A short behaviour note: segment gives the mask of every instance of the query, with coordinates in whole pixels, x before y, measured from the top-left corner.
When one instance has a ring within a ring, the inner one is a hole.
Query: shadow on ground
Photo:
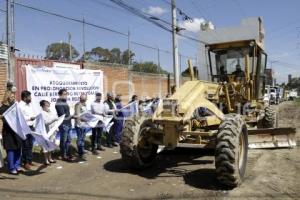
[[[212,165],[215,161],[212,159],[203,159],[202,156],[214,156],[214,150],[199,149],[195,149],[177,148],[175,150],[169,151],[163,151],[159,154],[155,163],[152,167],[141,170],[132,170],[127,167],[124,162],[120,159],[113,160],[105,163],[104,168],[105,170],[116,173],[128,173],[138,175],[145,178],[149,179],[153,179],[159,177],[183,177],[185,183],[196,188],[202,189],[213,190],[222,190],[227,189],[220,185],[216,178],[215,169],[213,168],[201,168],[201,165]],[[194,165],[199,165],[199,168],[196,170],[188,170],[186,166],[191,166]]]

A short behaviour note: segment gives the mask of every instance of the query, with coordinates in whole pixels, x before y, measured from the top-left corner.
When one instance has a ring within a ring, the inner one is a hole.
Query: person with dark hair
[[[138,102],[138,96],[137,95],[133,95],[130,102],[128,103],[136,102],[134,101]]]
[[[2,119],[3,123],[2,131],[3,141],[3,146],[6,151],[7,156],[7,160],[9,173],[14,175],[18,175],[18,173],[23,171],[21,168],[21,157],[22,139],[13,130],[2,115],[14,104],[15,100],[15,93],[10,91],[6,91],[0,108],[0,118]]]
[[[71,121],[72,117],[70,114],[70,108],[67,102],[67,98],[68,94],[66,89],[62,89],[58,91],[59,97],[56,102],[55,107],[58,117],[65,115],[65,118],[63,122],[60,126],[59,128],[60,138],[60,152],[62,160],[69,162],[73,161],[72,160],[72,157],[70,151],[71,136],[70,134],[72,126]]]
[[[77,147],[79,159],[84,159],[84,155],[85,151],[84,150],[85,142],[85,138],[87,130],[87,128],[83,126],[83,123],[86,122],[85,120],[80,117],[80,115],[86,112],[87,112],[87,107],[86,103],[87,99],[87,95],[85,94],[81,94],[80,97],[80,101],[75,104],[75,127],[77,135]]]
[[[117,111],[116,113],[116,117],[114,127],[115,141],[120,144],[122,131],[123,130],[124,120],[124,115],[122,111]],[[115,99],[115,103],[116,107],[117,110],[121,110],[123,107],[122,102],[121,95],[117,95]],[[135,101],[138,99],[134,100]]]
[[[231,74],[234,75],[235,75],[235,80],[239,81],[243,79],[241,78],[245,78],[245,73],[242,69],[241,65],[239,64],[236,65],[236,70]]]
[[[98,155],[100,153],[96,150],[98,150],[104,151],[106,149],[102,147],[101,140],[103,132],[104,125],[102,121],[99,121],[99,122],[95,128],[92,128],[92,132],[91,143],[92,151],[94,155]],[[102,94],[100,93],[96,93],[96,97],[95,101],[91,104],[91,113],[95,115],[99,116],[99,118],[103,118],[105,117],[104,104],[101,102],[102,98]]]
[[[58,119],[57,114],[51,111],[50,108],[50,102],[46,101],[47,100],[43,100],[39,102],[42,109],[42,114],[45,124],[46,130],[48,133],[50,129],[52,124]],[[52,159],[51,152],[49,152],[43,148],[43,150],[45,161],[44,165],[49,165],[52,163],[56,163],[56,161]],[[52,141],[56,140],[55,139],[55,134],[51,136],[50,136],[49,140]]]
[[[36,115],[33,110],[31,103],[31,94],[29,91],[25,90],[21,92],[21,99],[22,99],[19,103],[19,107],[21,111],[23,114],[28,126],[29,126],[32,131],[34,131],[34,124],[36,116]],[[24,165],[24,167],[26,170],[30,170],[33,165],[34,167],[34,164],[32,162],[33,156],[32,152],[33,146],[33,137],[32,135],[28,133],[26,136],[26,140],[23,141],[22,152],[22,157]]]
[[[106,115],[114,116],[116,111],[116,106],[114,101],[114,97],[112,93],[110,92],[107,93],[107,98],[104,102],[104,106],[105,114]],[[114,146],[118,146],[118,145],[115,141],[115,135],[114,130],[115,124],[115,118],[113,118],[111,122],[114,122],[114,123],[110,129],[109,128],[109,133],[106,135],[108,136],[107,141],[107,145],[110,149],[111,148]]]

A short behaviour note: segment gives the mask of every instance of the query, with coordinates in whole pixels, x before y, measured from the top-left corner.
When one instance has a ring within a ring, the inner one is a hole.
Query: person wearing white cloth
[[[91,141],[92,151],[94,155],[98,155],[100,153],[96,150],[98,150],[104,151],[105,150],[101,145],[101,139],[103,131],[104,126],[103,121],[104,116],[105,118],[105,110],[104,105],[101,101],[102,97],[102,94],[100,93],[96,93],[95,97],[96,97],[95,101],[91,104],[91,113],[98,116],[101,121],[99,121],[96,127],[92,128],[92,134]]]
[[[36,115],[33,110],[31,103],[31,94],[29,91],[25,90],[26,91],[22,91],[21,95],[21,99],[22,99],[19,103],[19,107],[21,111],[23,114],[28,126],[29,126],[32,131],[34,131],[34,124],[36,116]],[[23,141],[22,152],[22,157],[24,165],[24,167],[26,170],[30,170],[32,165],[33,166],[34,166],[32,162],[33,154],[32,155],[33,143],[33,137],[29,132],[26,137],[26,140]]]
[[[56,113],[51,111],[50,108],[50,102],[46,101],[47,100],[43,100],[39,102],[42,109],[42,115],[44,120],[47,133],[48,133],[50,129],[52,124],[59,119]],[[45,159],[45,165],[49,165],[52,163],[56,163],[56,161],[52,159],[51,152],[47,152],[43,147],[43,151]],[[55,139],[55,134],[51,136],[49,136],[50,141],[56,140]]]

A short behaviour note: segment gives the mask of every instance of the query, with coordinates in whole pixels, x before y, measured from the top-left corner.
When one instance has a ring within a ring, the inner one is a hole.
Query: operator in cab
[[[245,78],[245,73],[241,68],[240,64],[237,64],[236,66],[236,70],[231,74],[235,76],[235,80],[238,81],[242,80],[242,78]]]

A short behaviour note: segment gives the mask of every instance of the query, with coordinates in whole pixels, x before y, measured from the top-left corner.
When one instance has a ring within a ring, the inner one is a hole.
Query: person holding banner
[[[52,112],[50,109],[50,102],[46,101],[47,100],[43,100],[39,102],[42,109],[42,115],[45,123],[46,131],[49,132],[51,125],[58,120],[57,114]],[[52,151],[48,152],[44,147],[43,150],[43,151],[45,159],[45,165],[49,165],[52,163],[56,163],[56,161],[52,159],[51,152]],[[50,141],[56,140],[55,139],[55,134],[49,137]]]
[[[31,131],[34,131],[34,123],[36,116],[36,115],[33,110],[31,103],[31,94],[29,91],[25,90],[21,93],[21,100],[18,105],[21,111],[22,112],[28,126],[30,127]],[[29,132],[26,136],[26,140],[24,142],[23,140],[22,153],[22,157],[25,169],[30,170],[33,165],[34,167],[34,164],[32,162],[33,156],[32,152],[33,146],[33,137]]]
[[[99,120],[99,121],[96,127],[92,128],[92,134],[91,141],[92,151],[94,155],[98,155],[100,153],[96,150],[98,150],[104,151],[105,149],[102,147],[101,140],[102,135],[104,126],[103,119],[105,117],[104,108],[104,104],[101,102],[102,98],[102,94],[100,93],[96,93],[96,98],[94,102],[92,103],[91,108],[91,113],[99,117],[103,121]]]
[[[134,94],[133,96],[132,94],[132,97],[130,101],[129,100],[129,104],[134,102],[138,102],[139,101],[138,96]]]
[[[115,130],[115,139],[117,143],[120,143],[121,139],[122,129],[123,131],[124,119],[124,115],[122,111],[123,106],[121,102],[122,102],[121,97],[121,95],[117,95],[115,99],[115,104],[118,111],[116,113],[115,128],[114,132]],[[135,102],[134,100],[133,102]]]
[[[104,103],[105,115],[115,116],[116,108],[116,106],[114,100],[113,94],[110,92],[107,93],[107,98],[105,102]],[[113,122],[113,124],[111,128],[109,130],[107,136],[108,136],[107,141],[107,145],[110,149],[111,148],[114,146],[118,146],[118,145],[115,140],[115,134],[114,130],[115,126],[115,118],[112,118],[111,122]]]
[[[72,125],[71,121],[72,117],[70,114],[70,108],[67,102],[67,96],[68,94],[66,89],[60,89],[58,93],[59,97],[55,105],[58,117],[65,115],[65,118],[63,122],[59,127],[60,137],[60,152],[62,160],[69,162],[73,161],[72,160],[72,157],[70,151],[71,136],[70,134],[72,126]]]
[[[2,133],[3,141],[3,146],[6,151],[7,155],[8,167],[9,173],[14,175],[18,175],[19,172],[22,172],[21,165],[21,157],[22,139],[13,130],[7,122],[3,115],[5,112],[7,110],[14,104],[15,100],[15,93],[10,91],[6,91],[3,98],[2,105],[0,108],[0,118],[2,119],[3,123]]]
[[[87,130],[87,127],[84,127],[83,124],[85,121],[86,123],[85,119],[84,119],[79,116],[83,113],[87,112],[86,102],[87,100],[87,95],[83,94],[80,95],[80,100],[79,102],[75,104],[75,127],[77,135],[77,143],[78,155],[80,159],[83,159],[85,142],[85,138]]]

